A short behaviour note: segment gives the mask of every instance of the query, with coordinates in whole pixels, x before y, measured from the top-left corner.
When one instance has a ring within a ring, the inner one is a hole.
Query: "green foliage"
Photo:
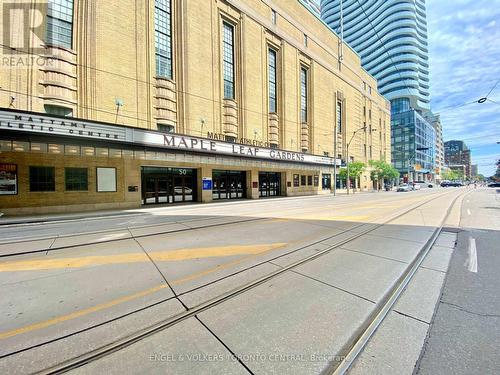
[[[448,170],[441,173],[441,175],[442,179],[446,180],[450,180],[450,181],[463,179],[463,173],[455,170]]]
[[[363,172],[366,168],[365,164],[361,162],[351,162],[353,163],[349,163],[349,171],[350,179],[353,180],[359,178]],[[345,182],[347,178],[347,168],[342,168],[339,172],[339,178],[343,181]]]
[[[498,162],[496,163],[497,167],[495,175],[491,176],[490,178],[495,181],[500,181],[500,159],[496,161]]]
[[[383,161],[373,160],[369,160],[369,164],[372,170],[371,173],[371,179],[374,181],[390,181],[399,178],[399,172],[390,164]]]

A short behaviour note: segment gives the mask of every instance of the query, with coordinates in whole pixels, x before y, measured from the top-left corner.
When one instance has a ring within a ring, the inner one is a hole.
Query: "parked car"
[[[493,187],[495,188],[500,187],[500,182],[492,182],[488,184],[488,187]]]
[[[174,190],[175,195],[182,195],[183,193],[183,188],[180,186],[176,186],[175,185]],[[188,187],[184,187],[184,194],[188,195],[192,194],[192,189]]]
[[[408,192],[413,190],[413,187],[411,185],[407,184],[402,184],[397,188],[397,192]]]
[[[414,184],[415,186],[418,185],[421,187],[419,188],[433,188],[434,186],[433,184],[425,181],[415,181]]]
[[[444,181],[441,183],[441,187],[460,187],[464,185],[460,182],[456,181]]]

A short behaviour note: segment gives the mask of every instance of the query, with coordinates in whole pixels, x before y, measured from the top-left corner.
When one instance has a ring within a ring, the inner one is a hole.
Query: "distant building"
[[[363,1],[353,0],[342,0],[343,10],[343,23],[344,39],[360,56],[363,67],[377,79],[380,93],[391,101],[402,97],[410,99],[412,108],[424,111],[430,109],[429,74],[426,11],[425,0],[406,1],[394,0],[367,0]],[[334,31],[340,34],[340,10],[341,0],[321,0],[321,17]]]
[[[320,7],[319,0],[318,1],[314,0],[300,0],[303,2],[307,4],[315,14],[319,17],[321,16],[321,12]]]
[[[321,17],[338,35],[343,30],[344,41],[358,53],[363,67],[376,78],[379,92],[391,102],[392,164],[397,168],[404,179],[433,181],[437,172],[434,163],[435,141],[436,137],[434,128],[428,119],[435,116],[430,113],[429,74],[426,11],[425,0],[406,1],[390,0],[383,1],[375,0],[358,1],[354,0],[321,0]],[[364,83],[364,87],[370,92],[373,87]],[[341,4],[343,17],[343,28],[341,24]]]
[[[471,176],[474,177],[478,176],[479,172],[478,174],[478,166],[477,164],[473,164],[472,166],[471,164]]]
[[[428,120],[421,115],[418,111],[410,107],[410,101],[406,98],[393,100],[391,107],[391,132],[392,164],[400,173],[403,176],[410,181],[420,181],[424,180],[431,181],[435,172],[434,152],[435,144],[435,130]]]
[[[445,155],[445,162],[452,170],[456,170],[459,166],[463,166],[464,176],[470,179],[472,174],[471,173],[471,154],[465,142],[458,140],[452,140],[444,143]]]
[[[429,123],[433,125],[435,132],[435,150],[434,154],[435,168],[435,178],[440,181],[441,175],[445,165],[444,149],[444,145],[442,133],[442,127],[439,113],[434,115],[430,111],[425,116]]]

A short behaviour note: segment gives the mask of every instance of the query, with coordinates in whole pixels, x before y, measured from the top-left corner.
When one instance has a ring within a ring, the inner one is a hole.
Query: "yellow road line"
[[[0,339],[4,339],[27,332],[40,329],[69,320],[74,319],[87,314],[95,312],[135,299],[151,294],[167,287],[166,283],[150,288],[150,289],[117,299],[85,309],[44,321],[8,331],[0,332]]]
[[[167,284],[161,284],[147,290],[113,300],[109,302],[101,304],[69,314],[60,316],[58,317],[5,332],[0,332],[0,340],[4,339],[24,333],[44,328],[73,319],[117,305],[126,302],[154,293],[162,289],[167,288]],[[169,283],[172,285],[178,285],[183,283],[229,267],[237,264],[261,254],[287,245],[286,243],[278,244],[266,245],[264,250],[260,252],[251,254],[248,256],[193,274],[183,278],[174,280]],[[265,247],[259,246],[262,250]]]
[[[144,262],[149,262],[148,257],[143,253],[130,253],[123,254],[69,258],[43,259],[19,261],[13,261],[0,263],[0,272],[9,272],[75,268],[90,266],[112,264],[120,264]],[[154,261],[179,261],[199,258],[220,257],[245,254],[256,254],[271,250],[286,244],[284,243],[276,243],[272,244],[262,244],[199,248],[183,249],[148,253]]]
[[[305,220],[330,221],[362,221],[371,218],[371,216],[366,216],[362,215],[358,216],[353,215],[337,216],[324,216],[314,215],[311,215],[307,216],[301,216],[295,217],[292,219]]]

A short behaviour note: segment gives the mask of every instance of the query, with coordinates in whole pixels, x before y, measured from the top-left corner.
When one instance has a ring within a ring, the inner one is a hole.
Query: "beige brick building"
[[[359,56],[348,47],[339,43],[339,38],[298,0],[127,0],[119,1],[64,0],[45,3],[33,1],[17,7],[4,0],[0,18],[10,20],[2,25],[3,47],[0,58],[0,205],[3,212],[16,214],[124,207],[138,207],[142,204],[196,201],[209,202],[215,199],[250,198],[330,193],[333,185],[334,164],[346,160],[349,142],[349,160],[367,162],[372,159],[390,161],[390,104],[377,92],[375,79],[362,69]],[[372,189],[368,170],[359,180],[360,189]]]

